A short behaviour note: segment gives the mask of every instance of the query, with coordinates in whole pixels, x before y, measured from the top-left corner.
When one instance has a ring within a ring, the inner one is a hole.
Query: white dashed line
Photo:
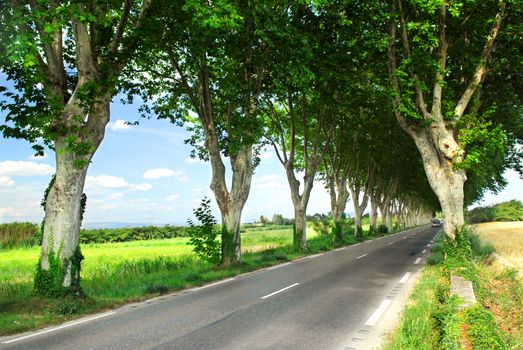
[[[393,242],[386,244],[389,246],[395,243]]]
[[[66,324],[63,325],[55,328],[45,330],[18,338],[2,342],[4,343],[2,344],[7,344],[16,342],[22,340],[37,336],[48,333],[60,330],[66,328],[98,319],[104,317],[112,315],[117,313],[115,311],[111,311],[100,315],[85,319],[79,321]]]
[[[431,246],[431,244],[427,244],[426,246],[427,248]]]
[[[269,294],[262,297],[261,298],[261,299],[265,299],[279,293],[289,289],[298,285],[299,285],[299,283],[295,283],[291,285],[274,292]]]
[[[417,258],[414,263],[415,264],[419,264],[421,262],[421,258]]]
[[[367,326],[373,326],[377,323],[392,301],[388,299],[385,299],[381,304],[370,317],[364,325]]]
[[[427,250],[425,248],[422,252],[422,254],[425,254]]]
[[[401,279],[399,282],[399,284],[403,284],[407,282],[411,275],[410,271],[409,273],[408,271]]]
[[[356,259],[360,259],[368,255],[367,253],[365,254],[364,254],[356,258]]]

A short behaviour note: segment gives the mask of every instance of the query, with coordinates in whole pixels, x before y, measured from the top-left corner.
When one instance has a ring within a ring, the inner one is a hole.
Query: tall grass
[[[0,224],[0,248],[2,247],[25,246],[30,245],[39,244],[39,229],[38,225],[28,222],[16,222],[14,223],[8,223]]]

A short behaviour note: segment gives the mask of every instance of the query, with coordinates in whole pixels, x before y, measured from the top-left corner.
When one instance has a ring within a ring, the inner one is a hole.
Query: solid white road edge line
[[[63,325],[58,327],[45,330],[35,333],[30,334],[22,337],[2,342],[4,343],[2,344],[7,344],[15,342],[33,337],[52,332],[60,330],[66,328],[91,321],[104,317],[112,315],[117,313],[115,311],[111,311],[103,314],[82,320],[66,324]]]
[[[356,258],[357,259],[359,259],[364,257],[368,255],[367,253],[365,254],[364,254]]]
[[[421,258],[417,258],[414,263],[415,264],[419,264],[421,262]]]
[[[292,262],[287,262],[287,263],[276,265],[268,268],[265,270],[272,270],[282,267],[292,264]]]
[[[388,299],[385,299],[381,304],[370,317],[364,325],[367,326],[373,326],[376,324],[392,301]]]
[[[289,289],[298,285],[299,285],[299,283],[295,283],[291,285],[274,292],[269,294],[262,297],[261,298],[261,299],[265,299],[279,293]]]
[[[234,280],[236,278],[229,278],[216,282],[206,285],[192,289],[195,291],[200,290],[211,287],[218,285]]]
[[[410,271],[409,273],[408,271],[401,279],[399,282],[399,284],[403,284],[407,282],[411,275]]]

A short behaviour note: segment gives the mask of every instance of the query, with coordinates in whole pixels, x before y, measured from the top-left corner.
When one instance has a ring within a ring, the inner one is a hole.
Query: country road
[[[408,282],[421,267],[430,250],[430,244],[440,229],[425,226],[382,238],[346,247],[231,278],[208,285],[159,297],[142,303],[132,304],[101,314],[93,315],[58,326],[38,331],[0,338],[0,349],[296,349],[364,349],[365,338],[372,335],[374,327]]]

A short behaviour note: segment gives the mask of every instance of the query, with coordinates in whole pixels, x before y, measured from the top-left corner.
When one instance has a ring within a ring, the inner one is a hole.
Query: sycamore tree
[[[194,146],[193,156],[210,162],[212,173],[210,185],[221,213],[222,224],[221,243],[221,264],[230,265],[241,261],[241,245],[240,228],[242,211],[249,195],[253,173],[258,161],[262,124],[258,106],[269,68],[267,57],[273,49],[272,38],[277,27],[277,14],[284,10],[283,5],[267,1],[248,2],[234,1],[220,1],[209,3],[197,1],[178,2],[160,1],[145,29],[149,48],[137,58],[137,66],[140,74],[129,72],[141,82],[132,87],[140,90],[145,100],[144,114],[157,116],[188,127],[192,137],[187,141]],[[231,174],[227,174],[227,161]]]
[[[307,249],[306,232],[306,212],[315,178],[334,133],[334,124],[336,99],[334,78],[337,66],[333,56],[333,45],[336,41],[331,19],[324,14],[319,14],[313,9],[311,4],[299,3],[289,7],[286,13],[287,17],[280,29],[279,41],[275,43],[278,48],[272,58],[271,80],[264,101],[264,109],[267,117],[265,137],[274,148],[278,158],[285,171],[291,194],[295,220],[293,242],[295,249],[303,251]]]
[[[48,295],[62,295],[69,292],[80,294],[80,265],[82,258],[79,246],[79,233],[84,203],[82,196],[87,170],[93,156],[103,139],[106,125],[110,118],[110,103],[118,88],[120,73],[141,41],[135,34],[149,7],[149,1],[42,1],[2,1],[0,3],[0,19],[2,23],[0,42],[0,47],[4,53],[0,58],[0,68],[7,78],[8,87],[2,87],[3,99],[0,106],[6,113],[5,122],[0,128],[4,136],[28,140],[33,144],[36,151],[41,153],[45,144],[55,152],[56,173],[45,195],[45,213],[42,248],[35,279],[36,292]]]
[[[422,157],[424,168],[430,184],[440,202],[446,224],[446,232],[452,239],[456,228],[464,224],[465,185],[468,173],[474,173],[476,188],[473,193],[480,193],[483,188],[496,186],[490,179],[504,167],[508,150],[514,143],[508,142],[507,133],[499,124],[501,117],[496,111],[496,103],[508,100],[512,102],[502,104],[513,112],[520,102],[520,97],[511,94],[501,97],[490,89],[510,86],[519,80],[520,71],[505,71],[501,77],[499,72],[504,63],[509,67],[522,67],[515,62],[517,55],[513,48],[521,48],[521,23],[523,2],[511,0],[493,0],[448,2],[442,0],[420,1],[393,0],[388,15],[389,23],[388,58],[393,92],[392,101],[396,118],[401,126],[414,141]],[[498,73],[495,82],[489,82],[489,69]],[[494,154],[496,164],[490,163]]]

